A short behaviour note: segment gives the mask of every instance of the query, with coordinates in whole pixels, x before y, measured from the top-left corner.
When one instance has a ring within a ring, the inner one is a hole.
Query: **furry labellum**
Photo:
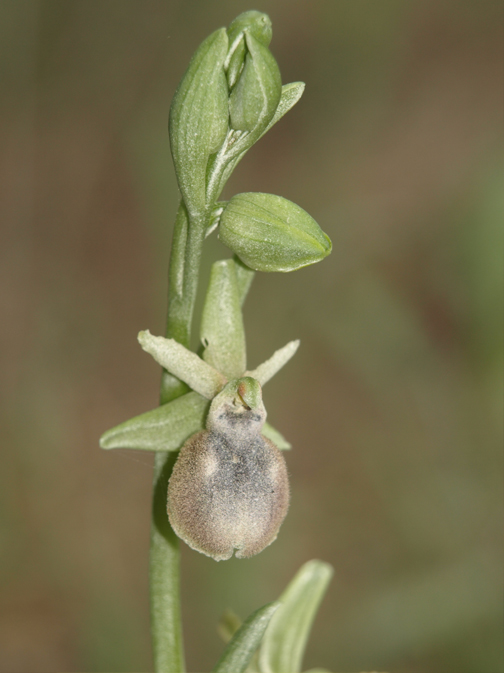
[[[168,513],[170,522],[177,535],[192,548],[218,561],[229,559],[235,551],[238,558],[246,558],[258,553],[275,540],[288,508],[289,490],[286,465],[283,456],[273,443],[260,434],[266,417],[260,385],[254,378],[246,377],[228,383],[212,402],[206,424],[206,430],[193,435],[182,447],[168,485]]]

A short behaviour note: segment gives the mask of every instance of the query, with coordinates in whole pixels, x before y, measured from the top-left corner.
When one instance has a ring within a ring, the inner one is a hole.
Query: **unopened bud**
[[[267,47],[260,42],[249,32],[245,31],[244,36],[247,52],[243,69],[231,93],[229,104],[231,127],[236,130],[252,131],[258,128],[264,129],[272,119],[280,101],[282,86],[280,72],[276,61]]]
[[[332,249],[332,244],[329,238],[310,215],[296,204],[282,197],[263,193],[243,193],[235,196],[228,202],[220,218],[219,237],[240,259],[244,264],[257,271],[292,271],[319,261],[328,255]]]

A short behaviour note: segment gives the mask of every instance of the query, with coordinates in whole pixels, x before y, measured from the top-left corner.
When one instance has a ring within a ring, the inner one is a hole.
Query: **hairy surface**
[[[217,560],[229,559],[235,551],[238,558],[250,557],[258,553],[275,540],[288,508],[289,490],[286,465],[281,453],[272,442],[261,436],[262,414],[250,409],[227,409],[219,409],[218,430],[210,424],[210,431],[203,431],[190,438],[182,448],[169,482],[168,495],[168,515],[175,532],[191,547]]]

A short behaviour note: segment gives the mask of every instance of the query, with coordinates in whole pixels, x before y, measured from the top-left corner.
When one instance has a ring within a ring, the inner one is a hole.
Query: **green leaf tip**
[[[271,619],[280,606],[280,602],[275,602],[266,605],[255,612],[245,621],[235,634],[216,665],[212,670],[212,673],[244,673],[260,643]]]
[[[291,201],[276,195],[261,193],[244,193],[234,196],[227,204],[220,218],[219,237],[246,265],[255,270],[269,272],[276,271],[289,272],[320,261],[332,252],[332,244],[329,238],[309,214]]]
[[[333,573],[333,569],[329,564],[316,560],[312,560],[303,565],[294,578],[280,597],[281,606],[272,619],[263,640],[259,656],[260,670],[264,673],[299,673],[306,644],[316,612],[326,590]]]

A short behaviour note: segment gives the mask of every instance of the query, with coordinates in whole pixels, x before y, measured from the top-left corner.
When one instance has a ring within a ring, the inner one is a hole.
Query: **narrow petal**
[[[300,340],[296,340],[290,342],[285,346],[277,351],[266,361],[260,365],[254,370],[245,372],[245,376],[249,376],[258,380],[261,386],[271,379],[293,356],[296,352],[300,344]]]

